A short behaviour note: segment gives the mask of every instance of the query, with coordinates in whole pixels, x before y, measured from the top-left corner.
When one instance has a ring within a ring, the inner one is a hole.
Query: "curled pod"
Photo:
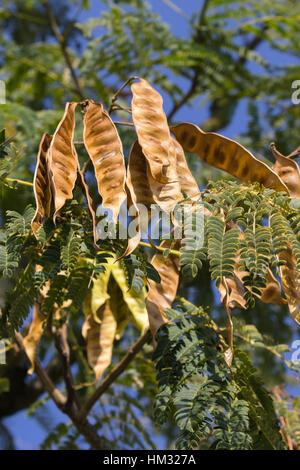
[[[122,144],[115,126],[106,111],[104,111],[101,103],[96,103],[90,100],[85,103],[84,126],[84,144],[87,151],[93,164],[98,187],[98,191],[102,198],[102,205],[104,209],[112,210],[113,220],[116,223],[122,203],[126,200],[125,182],[126,176]]]
[[[31,223],[31,225],[34,235],[37,236],[37,232],[46,218],[50,216],[51,204],[51,200],[52,198],[50,184],[48,175],[47,154],[52,139],[52,135],[45,133],[42,138],[39,147],[33,183],[36,206],[36,211]]]
[[[284,182],[288,189],[291,197],[296,198],[300,198],[300,172],[298,164],[294,161],[288,157],[282,155],[276,148],[274,143],[270,144],[270,148],[272,152],[275,157],[276,161],[272,169],[281,179]]]
[[[55,212],[53,218],[54,223],[66,201],[73,198],[73,191],[77,177],[78,160],[73,141],[75,125],[75,110],[78,103],[68,102],[65,107],[65,111],[62,119],[56,129],[51,142],[48,153],[48,163],[49,175],[51,183],[53,198]]]
[[[162,253],[157,253],[152,258],[151,263],[160,275],[161,282],[158,284],[152,280],[148,280],[149,288],[146,300],[146,306],[148,314],[150,328],[153,338],[154,345],[156,345],[155,336],[156,332],[162,325],[168,321],[167,315],[163,311],[171,307],[176,295],[179,281],[179,261],[175,256],[171,255],[166,258],[165,259]],[[160,247],[169,248],[172,240],[164,240],[160,245]]]

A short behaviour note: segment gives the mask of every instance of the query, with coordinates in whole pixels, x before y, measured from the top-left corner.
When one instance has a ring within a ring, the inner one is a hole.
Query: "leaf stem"
[[[140,242],[139,245],[145,247],[155,249],[160,252],[163,252],[167,249],[159,246],[155,246],[155,248],[149,243],[144,242]],[[180,251],[176,250],[168,250],[169,252],[169,254],[179,257],[180,257]]]
[[[6,181],[14,183],[25,186],[33,187],[33,183],[31,182],[26,181],[18,179],[12,178],[5,178],[5,182]]]

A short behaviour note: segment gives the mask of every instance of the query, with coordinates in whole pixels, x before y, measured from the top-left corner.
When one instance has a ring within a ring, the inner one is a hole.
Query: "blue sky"
[[[20,449],[38,449],[39,444],[43,441],[47,434],[43,426],[31,417],[27,417],[25,411],[22,411],[4,420],[4,422],[12,432],[16,438],[16,446]],[[154,12],[159,13],[175,34],[184,37],[189,36],[190,27],[188,22],[182,15],[175,11],[162,0],[147,0]],[[244,131],[247,125],[247,105],[246,100],[242,100],[237,109],[231,124],[222,132],[228,137],[232,138]],[[206,117],[205,110],[199,108],[199,99],[195,99],[192,107],[185,105],[176,115],[176,120],[189,121],[197,123],[204,121]],[[172,0],[172,2],[183,10],[185,15],[189,16],[198,11],[201,4],[200,0]],[[94,17],[101,13],[104,6],[103,3],[97,0],[91,0],[91,10],[82,12],[78,21]],[[290,62],[292,58],[275,53],[269,50],[266,46],[262,46],[259,50],[263,55],[268,55],[269,59],[285,64]],[[58,411],[54,405],[49,401],[46,405],[51,412],[53,425],[63,421],[67,422],[65,415]],[[185,90],[188,84],[183,80],[178,80],[179,85]],[[170,104],[165,96],[165,109],[168,111]],[[299,392],[299,388],[293,392]]]

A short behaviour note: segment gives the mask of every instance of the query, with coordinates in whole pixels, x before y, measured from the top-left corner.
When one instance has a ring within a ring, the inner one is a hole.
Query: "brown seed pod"
[[[127,177],[127,185],[131,192],[132,192],[132,196],[135,203],[144,205],[149,211],[152,204],[155,204],[150,186],[148,181],[147,174],[147,162],[140,145],[138,141],[135,141],[131,149],[128,162]]]
[[[236,267],[234,274],[234,277],[231,279],[226,279],[227,285],[226,287],[224,280],[221,283],[219,287],[219,291],[221,295],[221,302],[224,304],[226,298],[226,303],[229,308],[232,309],[236,307],[246,309],[246,300],[244,299],[244,295],[245,291],[240,273]]]
[[[172,145],[171,138],[166,116],[163,110],[163,101],[161,96],[145,79],[141,79],[135,83],[131,87],[133,95],[132,104],[132,116],[138,137],[138,139],[148,163],[151,174],[154,180],[163,183],[167,183],[170,179],[166,173],[168,168],[175,160],[174,146]]]
[[[78,160],[73,143],[73,138],[75,126],[75,110],[78,103],[70,102],[65,105],[65,111],[62,119],[58,125],[54,134],[52,140],[48,153],[48,163],[49,173],[52,189],[55,211],[53,217],[54,224],[61,209],[67,200],[72,198],[77,175]]]
[[[247,150],[241,145],[235,141],[215,133],[211,132],[205,132],[196,125],[189,123],[182,123],[170,128],[178,141],[186,151],[197,154],[202,160],[211,165],[227,172],[246,183],[253,183],[258,182],[268,188],[288,193],[288,189],[278,175],[264,163],[257,159]]]
[[[117,328],[117,322],[115,317],[110,308],[108,299],[97,311],[97,315],[99,319],[99,323],[96,322],[91,314],[86,318],[82,328],[82,334],[87,342],[87,355],[89,364],[93,369],[97,380],[99,380],[106,368],[110,365],[112,356],[113,344]]]
[[[197,183],[190,170],[186,161],[185,155],[182,146],[174,138],[172,140],[175,146],[176,158],[176,165],[178,178],[181,190],[190,198],[194,201],[199,200],[200,196],[200,191]]]
[[[127,197],[127,206],[129,211],[129,215],[133,216],[133,222],[135,226],[135,234],[131,237],[128,240],[127,246],[125,251],[122,255],[118,260],[120,260],[126,256],[130,255],[137,247],[139,245],[141,238],[141,223],[140,212],[136,203],[134,199],[134,194],[132,186],[128,186],[126,181],[125,186]]]
[[[278,254],[280,261],[284,261],[287,263],[281,267],[281,276],[282,286],[288,302],[288,305],[291,315],[298,324],[300,324],[300,285],[299,272],[297,268],[297,263],[290,246],[288,246],[286,250]]]
[[[272,169],[281,179],[287,187],[289,191],[291,197],[296,198],[300,198],[300,172],[298,164],[287,156],[283,156],[276,148],[274,143],[270,143],[270,148],[276,160],[276,161]]]
[[[37,236],[37,232],[43,223],[46,218],[50,216],[51,202],[51,190],[49,182],[48,174],[47,161],[47,152],[51,143],[52,135],[45,133],[42,138],[39,147],[36,166],[35,171],[33,184],[34,188],[34,192],[36,204],[36,211],[31,223],[32,230],[35,236]]]
[[[171,137],[170,132],[165,114],[163,110],[163,100],[159,93],[144,79],[140,79],[140,81],[132,85],[133,98],[132,103],[132,115],[138,138],[143,153],[147,161],[147,177],[154,201],[163,210],[168,212],[172,211],[177,203],[182,197],[180,189],[180,185],[176,167],[176,152],[174,143]]]
[[[102,104],[88,100],[85,105],[84,124],[84,133],[83,138],[86,149],[92,161],[98,186],[98,191],[102,198],[102,204],[103,208],[112,210],[114,224],[116,224],[121,205],[126,198],[125,183],[126,175],[122,144],[115,126],[109,116],[103,109]]]
[[[43,326],[45,321],[47,317],[41,312],[40,307],[40,302],[35,302],[33,309],[33,316],[28,333],[24,339],[24,346],[26,354],[30,362],[31,366],[27,373],[31,375],[34,371],[35,363],[37,356],[38,346],[43,333]]]
[[[171,255],[166,258],[165,259],[162,253],[157,253],[152,258],[151,263],[158,272],[160,276],[161,280],[160,284],[155,283],[153,280],[148,280],[149,286],[149,291],[146,300],[146,306],[149,318],[149,323],[153,338],[154,345],[156,346],[155,335],[160,326],[161,326],[169,320],[163,310],[171,307],[176,295],[179,279],[179,261],[175,256]],[[166,248],[170,247],[171,240],[164,240],[160,245],[160,247]]]
[[[92,219],[93,229],[94,245],[96,249],[100,249],[99,248],[97,244],[98,239],[97,228],[97,222],[95,205],[93,200],[90,194],[88,186],[85,181],[84,175],[80,168],[78,163],[78,178],[77,180],[80,187],[87,201],[89,211]]]

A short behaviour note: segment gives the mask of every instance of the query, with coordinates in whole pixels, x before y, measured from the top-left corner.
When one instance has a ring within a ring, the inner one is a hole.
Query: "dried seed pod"
[[[284,182],[288,189],[291,197],[296,198],[300,198],[300,172],[298,164],[294,161],[287,157],[282,155],[276,148],[274,143],[270,143],[270,148],[272,152],[275,157],[276,161],[272,169],[281,179]]]
[[[141,238],[141,227],[146,233],[148,226],[148,215],[142,213],[142,218],[139,209],[139,205],[145,206],[148,210],[150,212],[151,205],[155,203],[153,199],[151,190],[147,178],[147,165],[146,160],[138,141],[135,141],[131,149],[128,163],[126,184],[127,202],[128,209],[130,210],[131,214],[134,218],[136,229],[136,235],[130,238],[125,252],[122,256],[122,258],[132,253],[139,243]]]
[[[147,176],[147,162],[140,145],[138,141],[135,141],[131,149],[128,162],[127,177],[127,185],[129,189],[132,194],[132,197],[135,203],[144,205],[149,211],[152,204],[155,204],[153,197],[152,191],[149,184]]]
[[[156,253],[150,262],[158,272],[160,276],[161,280],[160,284],[155,283],[153,280],[148,280],[149,285],[149,289],[146,301],[146,306],[149,318],[149,323],[153,338],[154,345],[156,345],[155,335],[160,326],[161,326],[169,320],[163,310],[171,307],[176,295],[179,279],[179,262],[177,258],[171,255],[166,258],[165,259],[162,253]],[[170,247],[171,240],[164,240],[160,245],[160,247],[166,248]]]
[[[279,282],[274,276],[271,270],[268,267],[267,276],[267,282],[266,286],[262,289],[261,294],[261,296],[257,296],[265,303],[269,303],[273,304],[282,305],[287,304],[287,300],[282,297],[281,292],[281,286]]]
[[[159,93],[144,79],[140,79],[139,82],[132,84],[133,99],[132,102],[132,115],[138,138],[143,153],[147,161],[147,173],[149,185],[152,192],[154,201],[165,211],[169,212],[173,210],[178,201],[182,198],[176,166],[176,152],[174,143],[171,137],[170,132],[165,114],[163,110],[163,100]]]
[[[257,159],[247,150],[241,145],[235,141],[215,133],[211,132],[205,132],[196,125],[189,123],[184,123],[171,127],[172,132],[185,151],[196,154],[205,162],[215,167],[223,170],[229,173],[245,183],[253,183],[258,182],[268,188],[288,193],[288,189],[278,175],[264,163]]]
[[[51,142],[48,153],[48,165],[50,178],[52,189],[55,210],[53,218],[54,224],[61,209],[67,200],[73,198],[73,191],[77,176],[78,161],[73,142],[73,138],[75,126],[75,111],[77,104],[73,102],[71,103],[66,103],[64,115],[57,127]]]
[[[297,263],[290,246],[288,246],[286,250],[278,254],[280,261],[285,261],[285,265],[281,266],[281,276],[282,286],[288,302],[288,306],[291,314],[295,321],[300,325],[300,285],[299,272],[297,268]]]
[[[45,133],[42,138],[39,147],[36,166],[35,171],[33,184],[34,188],[34,192],[36,204],[36,211],[31,223],[32,230],[35,236],[37,236],[37,232],[43,223],[46,218],[50,216],[51,202],[51,190],[48,175],[47,158],[47,153],[52,139],[52,135]]]
[[[221,301],[223,305],[226,297],[226,303],[228,308],[232,309],[236,307],[246,309],[246,301],[244,298],[244,294],[245,292],[242,280],[238,269],[235,269],[234,277],[231,279],[226,279],[227,283],[227,289],[223,279],[219,287],[219,291],[221,295]]]
[[[100,249],[99,248],[97,244],[98,238],[99,238],[97,232],[97,222],[95,205],[91,196],[89,190],[88,186],[85,181],[85,180],[84,176],[78,164],[78,183],[87,201],[89,211],[92,219],[93,229],[94,245],[96,249]]]
[[[47,317],[40,311],[40,302],[35,302],[33,309],[33,317],[28,333],[24,339],[24,346],[26,354],[30,362],[31,366],[27,373],[31,375],[34,371],[35,361],[37,357],[38,346],[43,333],[43,325]]]
[[[154,179],[162,183],[167,183],[169,179],[166,174],[166,170],[170,165],[170,161],[175,161],[174,148],[171,142],[171,138],[166,116],[163,110],[163,101],[161,96],[145,79],[141,79],[135,83],[131,87],[133,95],[132,104],[132,116],[138,137],[138,140],[142,148],[144,154],[148,162],[151,174]]]
[[[139,208],[135,202],[134,192],[132,186],[128,186],[126,181],[125,186],[127,197],[127,207],[129,211],[129,215],[133,216],[133,221],[135,228],[135,234],[128,239],[126,250],[118,260],[120,260],[126,256],[130,255],[137,247],[139,245],[141,238],[141,220]]]
[[[87,151],[92,161],[98,186],[98,191],[102,198],[102,207],[112,211],[114,224],[116,224],[121,205],[126,199],[125,183],[126,175],[122,145],[117,131],[112,121],[109,116],[103,109],[103,105],[90,100],[86,102],[84,120],[84,143]]]
[[[172,140],[175,146],[176,158],[176,165],[178,178],[181,190],[191,199],[195,201],[199,200],[200,196],[200,191],[197,183],[190,170],[186,161],[185,155],[182,146],[174,138]]]
[[[99,380],[106,368],[110,365],[112,356],[113,344],[117,328],[117,322],[115,317],[110,308],[108,299],[97,311],[98,322],[95,321],[92,314],[88,315],[82,327],[82,334],[87,342],[87,355],[89,364],[93,369],[96,376],[96,380]]]

